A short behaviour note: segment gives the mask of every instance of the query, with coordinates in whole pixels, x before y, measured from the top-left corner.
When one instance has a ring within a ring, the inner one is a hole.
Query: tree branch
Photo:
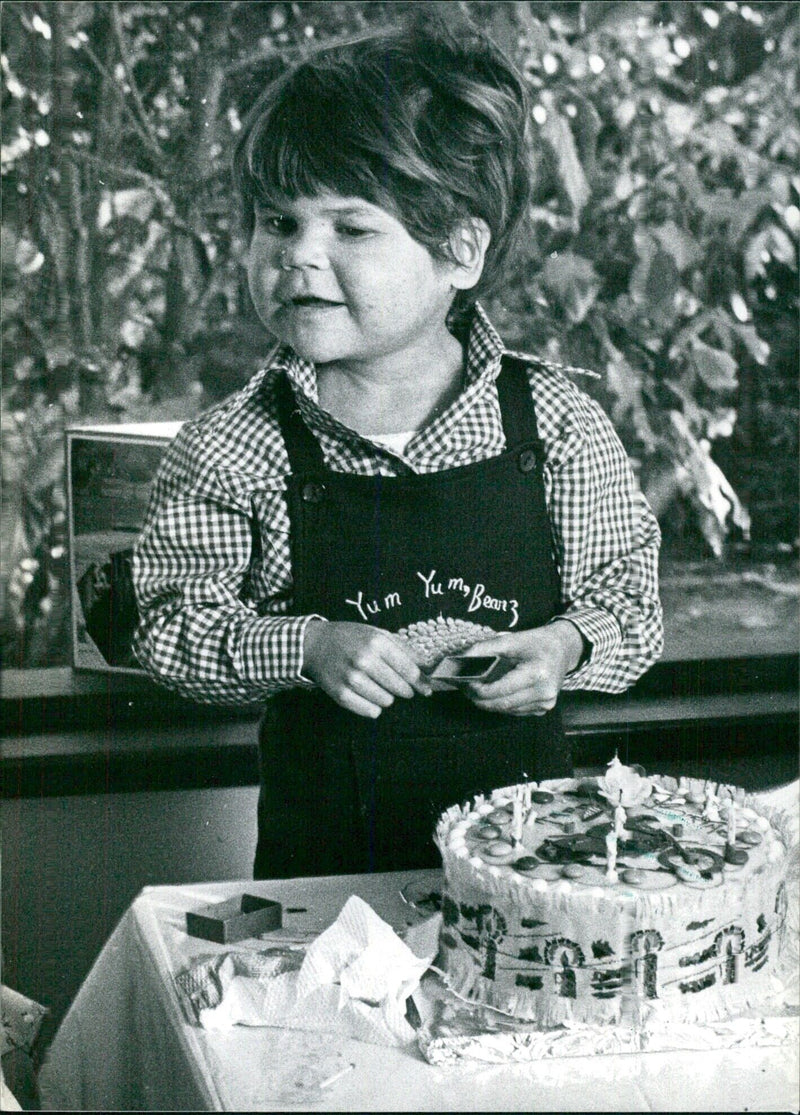
[[[71,157],[77,160],[100,168],[111,176],[131,179],[140,182],[150,188],[164,205],[167,216],[171,218],[173,209],[172,201],[162,181],[150,174],[132,167],[110,162],[78,147],[73,147],[70,152]]]
[[[126,77],[140,120],[141,124],[149,138],[151,150],[158,153],[159,158],[163,160],[163,153],[144,106],[134,75],[124,34],[119,7],[118,3],[111,3],[110,10],[112,27],[119,51],[122,64],[125,71]]]
[[[74,286],[73,297],[74,301],[73,312],[78,339],[83,347],[88,347],[93,339],[93,327],[90,309],[90,235],[84,217],[84,210],[79,167],[72,161],[67,159],[64,170],[67,174],[69,194],[72,249],[73,260],[72,265]]]
[[[317,49],[319,45],[319,41],[314,40],[295,43],[281,44],[280,49],[274,46],[262,47],[257,50],[249,52],[231,61],[224,66],[223,73],[226,79],[261,62],[274,61],[278,58],[288,64],[293,61],[300,60]],[[344,33],[324,38],[325,46],[331,48],[341,45],[345,45],[352,41],[352,34]]]
[[[248,53],[232,61],[224,67],[224,75],[226,79],[268,60],[273,60],[279,57],[284,57],[287,52],[279,52],[274,49],[267,49],[262,48]]]
[[[81,47],[97,70],[106,79],[116,95],[123,109],[135,131],[147,149],[159,162],[163,162],[164,157],[161,148],[152,141],[148,131],[144,128],[126,100],[125,96],[114,76],[101,61],[87,42],[82,42]]]

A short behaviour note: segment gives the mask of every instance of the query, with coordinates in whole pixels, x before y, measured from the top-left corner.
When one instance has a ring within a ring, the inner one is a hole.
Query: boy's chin
[[[300,342],[295,339],[288,339],[287,343],[300,359],[315,365],[325,365],[346,357],[336,348],[329,346],[316,345]]]
[[[288,332],[285,336],[279,338],[293,350],[302,360],[317,365],[322,365],[345,359],[351,355],[349,346],[345,344],[337,344],[333,339],[309,336],[296,332]]]
[[[329,359],[333,359],[340,346],[336,342],[334,337],[320,335],[319,331],[308,329],[300,329],[288,327],[286,322],[274,319],[269,322],[267,327],[273,335],[283,344],[288,346],[302,359],[312,363],[325,362]]]

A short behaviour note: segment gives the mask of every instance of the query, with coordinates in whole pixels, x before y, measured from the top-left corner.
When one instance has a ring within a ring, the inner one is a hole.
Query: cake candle
[[[736,807],[735,802],[732,798],[729,803],[727,818],[727,843],[732,846],[735,842],[736,838]]]
[[[621,802],[618,802],[614,810],[614,831],[618,839],[627,839],[631,836],[629,832],[625,827],[627,817],[625,809]]]
[[[513,806],[513,839],[516,844],[522,842],[523,817],[523,805],[521,795],[517,794],[514,799]]]

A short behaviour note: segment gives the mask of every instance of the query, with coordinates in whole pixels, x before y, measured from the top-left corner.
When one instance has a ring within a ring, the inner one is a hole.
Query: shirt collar
[[[492,325],[481,305],[476,302],[470,323],[466,351],[465,370],[467,383],[471,384],[482,379],[495,379],[500,369],[501,359],[506,350],[500,337]]]

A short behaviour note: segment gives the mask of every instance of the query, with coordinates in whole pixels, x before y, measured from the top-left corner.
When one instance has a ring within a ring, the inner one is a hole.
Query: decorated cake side
[[[786,840],[742,790],[693,779],[648,778],[614,760],[603,778],[517,785],[447,810],[435,831],[446,872],[439,963],[455,993],[548,1026],[570,1021],[635,1023],[653,1014],[684,1021],[724,1018],[755,1004],[768,988],[785,914]]]

